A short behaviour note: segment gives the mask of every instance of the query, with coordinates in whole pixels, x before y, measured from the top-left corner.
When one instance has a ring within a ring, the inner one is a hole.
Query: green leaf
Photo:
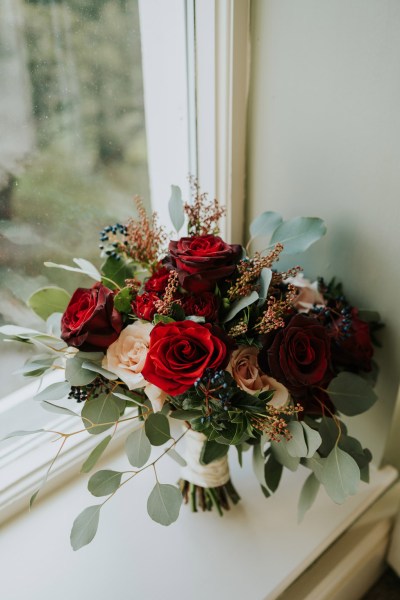
[[[69,394],[71,385],[65,381],[52,384],[47,387],[36,395],[34,396],[34,400],[41,401],[60,400],[64,398]]]
[[[128,314],[132,312],[132,308],[131,305],[133,293],[131,288],[125,287],[116,294],[114,298],[114,306],[117,311]]]
[[[113,399],[111,398],[109,394],[101,394],[100,396],[86,401],[83,407],[81,414],[84,426],[90,434],[99,434],[105,431],[115,424],[120,415],[119,410]]]
[[[178,186],[172,185],[171,188],[171,196],[168,205],[169,213],[171,221],[177,233],[180,231],[184,223],[185,214],[183,206],[182,193]]]
[[[282,222],[282,218],[280,214],[276,212],[272,211],[265,211],[259,215],[254,219],[250,225],[250,234],[252,239],[260,236],[264,237],[272,233]]]
[[[110,256],[109,256],[103,264],[101,268],[102,273],[105,279],[103,280],[105,285],[111,289],[124,288],[125,286],[125,280],[134,277],[135,270],[135,266],[132,261],[128,262],[122,259],[118,260]],[[112,285],[111,281],[115,283],[117,285]]]
[[[331,451],[337,443],[339,434],[342,435],[335,421],[331,418],[327,417],[323,417],[319,425],[319,432],[321,436],[322,442],[319,448],[319,453],[324,457],[328,456]]]
[[[112,396],[115,396],[120,399],[123,400],[128,403],[133,403],[139,406],[143,406],[143,401],[141,402],[135,398],[132,397],[127,395],[128,394],[124,394],[117,392],[112,392]]]
[[[183,467],[187,466],[187,463],[185,459],[173,448],[172,448],[168,450],[167,455],[181,466]]]
[[[11,336],[22,337],[28,339],[35,335],[42,335],[43,332],[39,332],[39,331],[24,327],[13,325],[5,325],[0,327],[0,333],[7,336]]]
[[[149,440],[146,435],[144,427],[142,426],[130,433],[130,434],[127,438],[125,444],[125,450],[129,461],[132,466],[141,467],[148,461],[151,453],[151,445]]]
[[[153,446],[159,446],[163,444],[170,439],[170,429],[168,420],[166,416],[160,413],[151,413],[145,422],[145,431],[148,438],[150,442]]]
[[[322,482],[322,478],[323,468],[326,458],[319,457],[319,454],[316,454],[310,458],[302,459],[302,463],[306,467],[312,470],[315,476],[320,483]]]
[[[52,262],[45,262],[44,265],[50,268],[56,268],[88,275],[88,276],[97,281],[100,281],[101,277],[100,274],[94,265],[88,261],[84,259],[78,259],[74,258],[73,262],[79,266],[77,267],[73,267],[61,264],[57,264]]]
[[[186,410],[179,409],[172,411],[170,415],[171,418],[179,420],[190,421],[191,419],[199,417],[201,415],[201,411],[197,410]]]
[[[271,282],[272,276],[272,270],[268,268],[263,268],[261,272],[259,281],[260,287],[259,294],[260,298],[259,299],[258,306],[262,305],[265,301],[267,297],[269,288]]]
[[[67,291],[58,287],[45,287],[38,290],[30,296],[27,302],[28,306],[40,317],[45,320],[51,315],[56,312],[63,313],[68,305],[71,297]]]
[[[47,401],[42,401],[41,404],[42,408],[50,412],[60,414],[65,414],[71,416],[80,417],[80,415],[65,407],[59,406]]]
[[[283,244],[285,253],[294,254],[302,252],[306,250],[326,233],[326,225],[322,219],[310,217],[297,217],[287,221],[283,222],[274,232],[271,239],[271,246],[279,242]]]
[[[274,456],[277,461],[285,467],[292,471],[296,471],[300,463],[300,457],[293,457],[288,453],[287,446],[287,442],[283,439],[278,442],[271,442],[271,449]]]
[[[30,435],[46,431],[43,429],[36,429],[38,430],[33,430],[29,431],[25,430],[17,430],[12,432],[1,438],[0,437],[0,442],[9,439],[13,437],[16,437]]]
[[[83,368],[83,363],[87,361],[79,355],[82,353],[79,353],[71,358],[67,358],[66,363],[65,373],[65,377],[68,382],[71,386],[84,386],[92,382],[97,377],[97,373],[88,370]]]
[[[358,318],[368,323],[379,323],[380,321],[380,314],[376,311],[369,310],[365,309],[360,309],[358,313]]]
[[[102,504],[88,507],[82,511],[74,521],[70,537],[71,545],[74,551],[75,551],[88,544],[92,541],[97,531],[99,520],[99,515]]]
[[[120,486],[123,473],[118,471],[110,470],[100,470],[92,475],[89,480],[88,485],[88,489],[91,494],[97,497],[105,496],[114,493]]]
[[[118,379],[118,377],[116,374],[109,371],[103,368],[99,365],[92,362],[86,361],[85,360],[82,364],[82,368],[100,374],[107,379],[111,380],[112,381]]]
[[[239,312],[259,299],[259,295],[256,291],[252,291],[250,295],[241,298],[233,302],[228,313],[222,322],[225,323],[233,319]]]
[[[355,461],[351,456],[339,448],[335,446],[325,461],[322,472],[322,482],[328,494],[334,502],[339,504],[343,503],[347,496],[356,494],[360,477],[360,470]]]
[[[352,456],[356,462],[360,470],[366,466],[371,460],[372,456],[369,452],[365,453],[360,442],[355,438],[347,435],[343,435],[340,440],[339,447],[348,454]]]
[[[320,483],[315,476],[314,473],[311,473],[306,480],[302,488],[300,495],[298,506],[298,522],[300,523],[303,519],[305,514],[311,507],[315,500],[319,490]]]
[[[274,493],[277,489],[279,485],[281,478],[283,470],[282,464],[277,461],[272,453],[271,453],[268,458],[264,468],[265,482],[269,492]]]
[[[22,374],[27,377],[31,376],[36,376],[35,373],[42,374],[51,367],[56,357],[46,355],[46,357],[42,357],[33,359],[26,361],[25,365],[21,368],[13,372],[13,374]]]
[[[308,450],[304,435],[304,429],[298,421],[291,421],[288,425],[288,430],[292,436],[289,440],[285,442],[286,446],[286,450],[291,457],[306,457],[308,453]],[[282,440],[280,443],[284,442]]]
[[[260,485],[265,487],[265,460],[263,452],[260,443],[253,446],[252,464],[254,473],[255,474]]]
[[[333,379],[327,390],[335,406],[339,411],[348,416],[352,416],[360,414],[369,409],[377,400],[377,396],[370,384],[363,378],[353,373],[347,372],[341,372],[338,376]]]
[[[113,436],[108,435],[92,450],[88,457],[83,464],[81,468],[81,473],[89,473],[98,461],[110,442]]]
[[[206,441],[203,445],[202,450],[200,456],[200,464],[206,465],[227,455],[230,447],[226,445],[222,445],[217,442],[211,441]]]
[[[300,423],[304,430],[304,433],[307,446],[307,450],[306,458],[311,458],[319,448],[322,442],[322,439],[320,434],[309,426],[303,421]]]
[[[178,488],[169,484],[161,484],[157,482],[149,496],[147,504],[147,510],[150,517],[156,522],[162,525],[167,526],[171,524],[177,520],[182,502],[182,494]]]
[[[153,324],[155,325],[158,323],[171,323],[175,322],[175,319],[172,318],[165,315],[157,314],[156,313],[153,319]]]

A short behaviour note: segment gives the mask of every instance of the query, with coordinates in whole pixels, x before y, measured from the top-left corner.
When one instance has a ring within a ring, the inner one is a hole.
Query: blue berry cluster
[[[222,409],[226,411],[229,409],[231,402],[230,403],[234,391],[227,381],[227,373],[222,369],[218,370],[206,369],[202,377],[197,380],[194,384],[194,386],[202,396],[207,390],[214,400],[218,399]]]
[[[110,234],[114,235],[120,234],[125,237],[127,236],[127,230],[126,226],[119,223],[107,226],[102,230],[100,232],[100,242],[99,246],[100,250],[104,250],[104,254],[113,258],[120,261],[121,257],[117,251],[117,249],[120,245],[120,242],[116,241],[113,239],[110,240]],[[126,240],[122,243],[126,246],[129,244]]]

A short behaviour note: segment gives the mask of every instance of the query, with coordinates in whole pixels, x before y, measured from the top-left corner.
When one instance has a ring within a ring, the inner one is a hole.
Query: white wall
[[[360,434],[379,460],[382,454],[398,387],[398,368],[400,360],[399,273],[400,244],[400,1],[394,0],[252,0],[252,78],[249,112],[250,133],[248,155],[248,177],[249,219],[264,210],[277,210],[287,218],[298,215],[323,217],[328,225],[328,236],[308,252],[305,264],[310,275],[336,276],[343,281],[350,300],[361,307],[378,309],[386,325],[382,338],[385,348],[377,354],[381,369],[379,388],[380,401],[369,413],[352,425],[353,431]]]

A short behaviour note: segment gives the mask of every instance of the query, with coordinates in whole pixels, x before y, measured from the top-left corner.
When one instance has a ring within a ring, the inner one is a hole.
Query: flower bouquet
[[[349,435],[340,415],[354,416],[366,410],[375,402],[371,333],[377,325],[376,313],[362,312],[350,304],[338,282],[319,279],[311,284],[297,266],[283,272],[276,269],[281,254],[303,252],[326,232],[321,219],[299,217],[285,222],[276,212],[265,212],[252,222],[248,247],[226,243],[219,236],[218,222],[224,211],[215,200],[210,202],[194,183],[192,203],[184,203],[179,188],[173,186],[169,209],[178,240],[170,240],[154,215],[149,217],[138,199],[138,219],[105,227],[100,235],[100,253],[105,260],[100,271],[85,259],[74,259],[75,267],[45,263],[49,267],[85,274],[96,282],[90,287],[76,289],[72,296],[58,286],[40,289],[27,302],[47,324],[46,333],[11,325],[0,328],[6,338],[34,345],[38,352],[23,368],[26,376],[43,378],[37,398],[43,407],[83,421],[72,433],[52,432],[61,442],[56,456],[72,436],[84,433],[95,435],[108,434],[92,449],[81,470],[90,473],[120,427],[126,431],[125,452],[132,468],[122,472],[106,469],[95,472],[88,481],[89,493],[106,499],[85,509],[75,520],[70,537],[74,550],[90,542],[96,533],[101,507],[126,483],[151,466],[156,480],[146,505],[151,518],[165,526],[177,520],[183,500],[194,511],[217,510],[221,515],[240,499],[229,474],[228,449],[234,445],[241,465],[243,452],[252,451],[254,471],[266,498],[277,490],[284,468],[294,471],[300,466],[310,471],[300,494],[299,517],[311,506],[321,483],[334,502],[342,503],[348,495],[355,494],[360,480],[367,481],[371,453]],[[156,464],[167,454],[183,467],[179,482],[159,483]],[[269,239],[266,249],[251,255],[249,250],[256,238]],[[64,380],[53,383],[47,373],[62,370]],[[18,431],[7,436],[32,434],[37,431]],[[182,227],[187,226],[187,236],[179,237]]]

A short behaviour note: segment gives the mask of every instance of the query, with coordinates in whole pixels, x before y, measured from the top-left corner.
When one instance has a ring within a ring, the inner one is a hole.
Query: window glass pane
[[[37,324],[24,303],[33,291],[45,285],[60,285],[72,291],[79,285],[89,286],[89,280],[65,276],[65,272],[43,267],[45,260],[71,264],[72,257],[84,257],[99,265],[98,233],[105,225],[124,220],[135,211],[131,197],[137,192],[148,202],[149,196],[139,19],[137,0],[0,0],[0,321],[32,326]],[[0,343],[0,397],[27,380],[8,376],[22,362],[17,345]]]

